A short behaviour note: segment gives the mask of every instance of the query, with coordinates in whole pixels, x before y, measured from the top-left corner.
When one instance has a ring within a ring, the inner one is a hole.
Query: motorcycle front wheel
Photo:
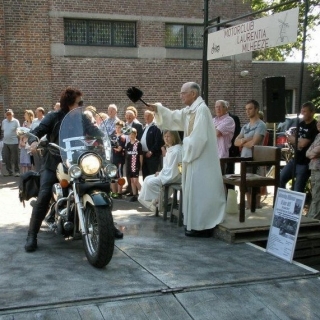
[[[86,256],[90,264],[98,268],[102,268],[107,265],[110,261],[113,255],[114,247],[114,225],[111,210],[109,207],[96,207],[88,203],[84,211],[84,218],[85,222],[86,234],[82,238]]]

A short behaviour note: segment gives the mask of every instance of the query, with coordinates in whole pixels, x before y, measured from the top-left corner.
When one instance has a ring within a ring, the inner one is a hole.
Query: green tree
[[[308,66],[308,70],[311,71],[311,76],[313,79],[313,85],[311,89],[309,100],[311,100],[317,107],[317,112],[320,112],[320,64],[318,63],[313,63]]]
[[[306,0],[282,6],[268,12],[260,14],[261,17],[271,13],[275,13],[287,10],[299,6],[299,20],[297,42],[260,51],[253,52],[253,59],[263,61],[284,61],[286,57],[289,57],[293,55],[294,49],[298,50],[302,50],[303,39],[305,12],[307,8],[306,4]],[[309,99],[311,101],[316,105],[320,112],[320,63],[314,63],[307,66],[313,79],[313,83]],[[310,31],[316,26],[320,25],[320,5],[319,0],[309,0],[308,3],[307,26],[306,31],[306,43],[310,38]],[[289,0],[243,0],[246,1],[251,1],[251,6],[253,11],[257,11],[279,4],[287,2]]]
[[[306,1],[301,2],[297,2],[282,6],[264,13],[260,14],[260,17],[265,16],[268,14],[272,14],[291,9],[299,6],[299,23],[297,41],[294,43],[287,44],[282,46],[271,48],[261,51],[255,51],[253,54],[253,59],[263,61],[284,61],[286,57],[293,55],[294,49],[300,50],[302,49],[303,35],[304,25],[304,21],[306,6]],[[308,2],[309,6],[307,18],[307,42],[310,37],[310,32],[315,26],[320,25],[320,19],[319,15],[320,9],[320,5],[319,0],[309,0]],[[257,11],[283,3],[288,2],[288,0],[243,0],[246,1],[250,1],[253,12]],[[259,16],[254,17],[258,18]]]

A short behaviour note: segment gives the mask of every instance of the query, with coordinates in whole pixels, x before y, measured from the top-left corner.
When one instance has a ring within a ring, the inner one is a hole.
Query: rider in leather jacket
[[[36,203],[33,207],[29,226],[28,235],[26,240],[25,249],[28,253],[37,250],[37,235],[40,229],[42,223],[48,211],[52,193],[52,186],[58,181],[56,177],[56,169],[61,160],[61,156],[51,154],[47,149],[43,155],[40,173],[40,185],[39,192]],[[59,145],[59,130],[63,119],[69,111],[83,104],[81,91],[80,90],[69,87],[62,92],[60,101],[61,107],[59,111],[48,113],[41,122],[31,133],[38,137],[39,139],[46,135],[48,141]],[[31,136],[28,140],[31,151],[36,149],[38,143],[35,137]],[[123,233],[115,227],[114,228],[116,238],[123,238]]]

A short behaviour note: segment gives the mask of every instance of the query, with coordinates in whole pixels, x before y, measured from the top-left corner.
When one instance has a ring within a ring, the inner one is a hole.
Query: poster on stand
[[[269,253],[274,255],[289,262],[292,262],[296,243],[298,235],[302,213],[305,201],[305,194],[303,193],[293,191],[279,188],[276,197],[272,221],[271,223],[267,245],[266,251]]]

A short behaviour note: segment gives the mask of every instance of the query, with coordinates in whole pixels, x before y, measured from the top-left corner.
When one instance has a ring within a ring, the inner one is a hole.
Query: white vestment
[[[182,180],[183,202],[184,225],[186,225],[188,230],[200,230],[211,229],[223,221],[225,212],[226,199],[217,147],[217,138],[210,111],[201,97],[198,97],[192,105],[179,110],[170,110],[157,103],[157,110],[155,117],[158,126],[162,129],[184,131],[182,158]]]
[[[152,200],[158,200],[162,185],[169,183],[181,183],[181,175],[178,168],[178,163],[182,161],[182,148],[180,144],[178,144],[168,148],[167,149],[166,155],[163,159],[163,167],[158,176],[152,175],[147,176],[143,182],[141,190],[139,196],[138,201],[143,205],[149,208]]]

